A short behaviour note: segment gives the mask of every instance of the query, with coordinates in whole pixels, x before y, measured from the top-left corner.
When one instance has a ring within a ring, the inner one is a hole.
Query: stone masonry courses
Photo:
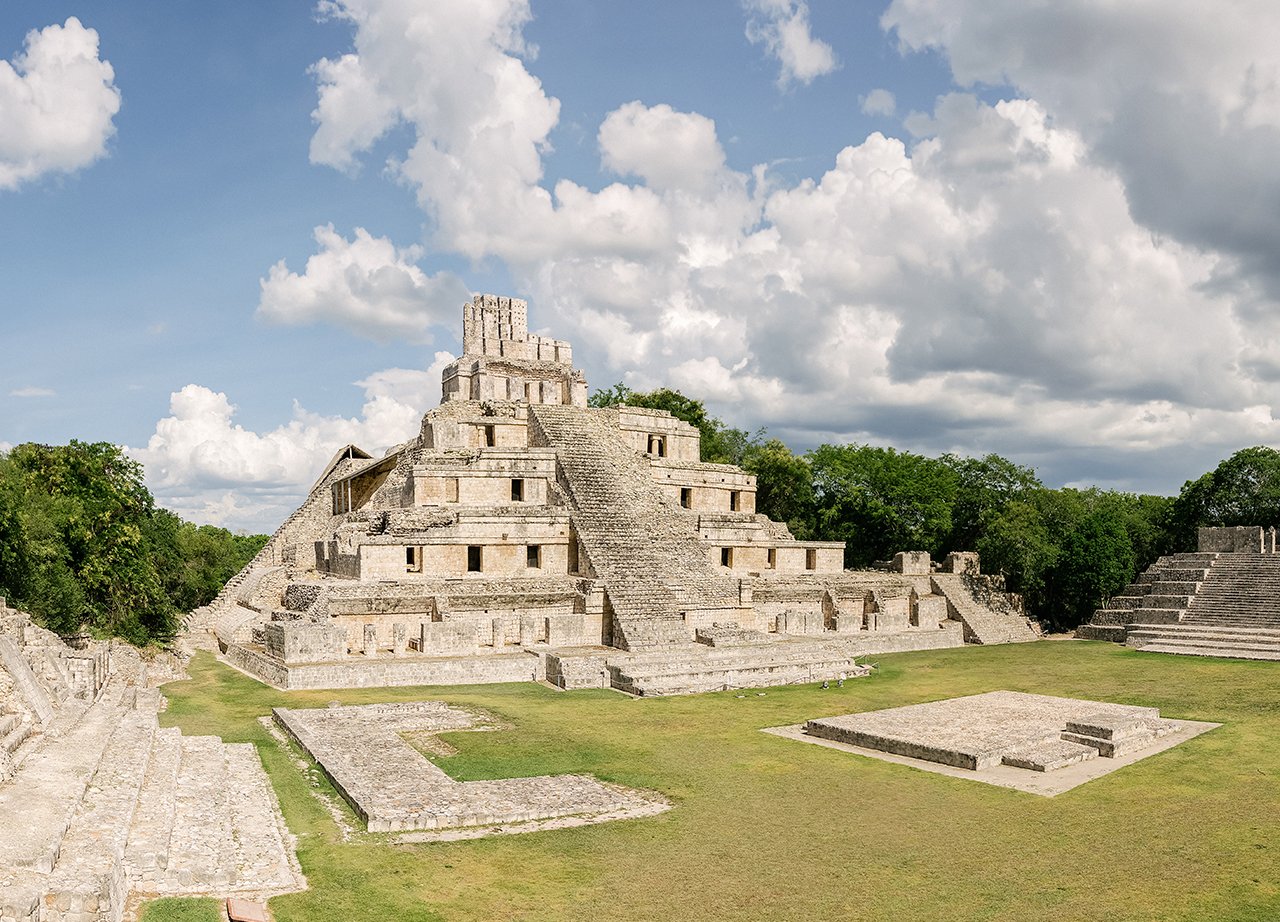
[[[131,902],[159,895],[267,896],[302,889],[305,884],[275,797],[253,744],[226,744],[214,737],[184,737],[178,730],[158,728],[159,692],[147,686],[148,667],[127,644],[91,642],[76,651],[0,601],[0,730],[3,771],[0,785],[0,922],[119,922]]]
[[[377,459],[354,445],[338,449],[302,505],[208,608],[192,615],[188,630],[212,634],[226,661],[270,684],[287,689],[547,680],[563,688],[611,686],[636,694],[669,694],[839,678],[858,674],[855,657],[882,652],[1037,639],[1038,633],[998,577],[982,575],[975,553],[954,553],[939,565],[920,552],[903,552],[881,571],[845,571],[841,542],[803,541],[755,510],[756,479],[738,467],[701,462],[699,430],[665,412],[631,407],[588,408],[586,383],[567,343],[530,332],[524,300],[480,294],[463,307],[463,355],[443,372],[441,405],[424,416],[417,436]]]

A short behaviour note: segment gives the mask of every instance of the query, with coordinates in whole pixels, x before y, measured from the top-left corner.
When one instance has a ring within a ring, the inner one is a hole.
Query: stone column
[[[393,653],[398,656],[406,653],[408,637],[407,625],[402,622],[393,624],[392,630],[393,638]]]
[[[519,642],[521,646],[528,646],[537,642],[538,633],[537,630],[537,620],[532,616],[523,614],[520,618],[520,629]]]
[[[491,623],[492,631],[492,644],[496,651],[505,646],[506,641],[504,620],[501,618],[493,618]]]
[[[367,624],[363,626],[363,653],[367,656],[372,657],[377,655],[377,647],[376,626],[372,624]]]

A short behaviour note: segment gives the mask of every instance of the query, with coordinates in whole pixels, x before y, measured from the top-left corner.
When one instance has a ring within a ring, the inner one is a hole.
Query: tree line
[[[11,605],[31,613],[41,625],[65,635],[87,631],[100,636],[118,636],[139,645],[169,640],[175,632],[180,614],[210,602],[225,582],[256,554],[268,538],[264,535],[236,535],[222,528],[195,525],[158,506],[144,484],[141,466],[112,444],[73,441],[64,447],[24,443],[0,455],[0,592]]]
[[[947,453],[936,457],[863,444],[825,444],[799,455],[763,430],[753,433],[731,427],[709,414],[703,402],[667,388],[636,393],[621,383],[592,393],[591,406],[628,405],[668,411],[701,430],[703,461],[739,465],[757,477],[757,511],[787,524],[798,539],[845,541],[845,567],[862,568],[902,550],[925,550],[936,558],[952,550],[978,550],[985,572],[1004,574],[1011,591],[1023,594],[1028,613],[1052,630],[1065,630],[1089,620],[1094,610],[1163,554],[1194,550],[1200,525],[1280,525],[1280,452],[1264,446],[1242,449],[1199,478],[1186,483],[1177,497],[1136,494],[1112,490],[1045,487],[1034,471],[993,453],[976,459]]]

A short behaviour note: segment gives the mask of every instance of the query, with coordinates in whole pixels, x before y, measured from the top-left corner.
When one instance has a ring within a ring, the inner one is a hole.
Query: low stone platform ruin
[[[922,552],[902,552],[879,570],[846,571],[842,542],[799,540],[785,526],[756,512],[756,478],[736,466],[701,462],[699,429],[665,412],[630,406],[589,408],[586,383],[568,343],[530,332],[524,300],[480,294],[463,307],[463,355],[443,372],[441,405],[424,415],[418,435],[377,459],[353,445],[338,450],[305,501],[209,607],[189,620],[189,630],[212,633],[227,662],[263,681],[287,689],[550,680],[566,688],[600,679],[637,694],[664,694],[837,678],[852,671],[852,657],[880,652],[1033,640],[1039,635],[999,577],[981,574],[976,553],[957,552],[936,563]]]
[[[820,743],[925,769],[1050,796],[1178,744],[1219,724],[1163,719],[1158,709],[1007,691],[997,691],[935,702],[812,720],[800,725],[767,731],[792,738]]]
[[[303,889],[305,884],[275,797],[253,744],[226,744],[214,737],[185,737],[176,729],[159,729],[160,694],[147,686],[147,667],[128,645],[92,642],[75,651],[0,601],[0,730],[3,773],[0,777],[0,919],[4,922],[118,922],[130,901],[161,895],[266,896]]]
[[[670,805],[657,796],[606,784],[585,775],[548,776],[468,782],[456,782],[404,739],[407,734],[427,734],[445,731],[489,729],[471,712],[437,701],[303,709],[274,708],[274,720],[316,761],[371,832],[453,829],[463,827],[498,826],[537,829],[539,821],[556,820],[562,825],[577,825],[650,815],[665,811]]]
[[[1116,641],[1143,651],[1243,659],[1280,661],[1280,565],[1275,528],[1243,527],[1200,528],[1198,552],[1163,556],[1094,614],[1090,622],[1077,629],[1078,638]]]

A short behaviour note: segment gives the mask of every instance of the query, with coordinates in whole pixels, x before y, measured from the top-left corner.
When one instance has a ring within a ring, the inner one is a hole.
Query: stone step
[[[255,746],[250,743],[226,744],[226,762],[229,778],[236,787],[236,795],[230,802],[231,841],[229,850],[232,890],[254,892],[298,889],[301,884],[299,874],[288,858],[293,849],[289,834],[276,808],[274,793]]]
[[[175,816],[165,872],[157,881],[157,893],[173,893],[228,889],[232,882],[228,869],[231,834],[229,803],[235,784],[227,775],[225,748],[221,740],[215,737],[183,737],[181,742],[175,801]]]
[[[8,731],[0,741],[0,751],[10,755],[14,753],[30,736],[33,730],[32,723],[22,722],[12,729]]]
[[[1141,652],[1154,652],[1224,658],[1267,661],[1280,661],[1280,648],[1260,650],[1250,650],[1231,645],[1221,646],[1171,640],[1163,640],[1141,646]]]
[[[148,764],[155,724],[154,712],[131,710],[125,712],[113,733],[61,846],[55,867],[47,883],[45,900],[75,918],[76,913],[99,914],[104,918],[118,918],[123,911],[128,892],[123,858],[128,834]]]
[[[1094,747],[1063,739],[1057,739],[1025,746],[1002,755],[1002,763],[1013,767],[1043,772],[1052,771],[1099,757],[1099,751]]]
[[[6,832],[0,839],[0,868],[27,869],[47,874],[53,871],[64,839],[124,709],[121,705],[122,689],[113,681],[94,704],[85,710],[79,720],[55,735],[45,734],[35,755],[27,759],[9,782],[0,788],[0,828]]]
[[[168,853],[175,815],[175,804],[178,770],[181,753],[181,732],[176,728],[159,729],[154,738],[150,762],[140,795],[138,807],[125,853],[127,872],[136,890],[146,893],[155,893],[157,883],[168,864]]]
[[[1129,625],[1129,634],[1130,646],[1136,640],[1145,640],[1149,638],[1188,638],[1211,639],[1217,642],[1245,644],[1272,645],[1280,645],[1280,635],[1277,631],[1242,629],[1242,627],[1201,627],[1194,625]]]

